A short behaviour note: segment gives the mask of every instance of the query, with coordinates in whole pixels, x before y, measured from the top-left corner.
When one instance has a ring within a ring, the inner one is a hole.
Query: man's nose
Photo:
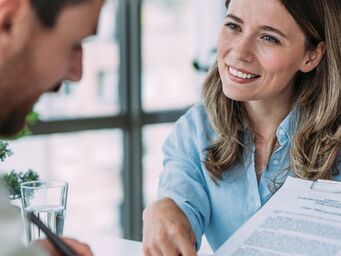
[[[82,76],[83,68],[82,62],[83,56],[83,50],[82,46],[79,46],[79,48],[75,49],[71,56],[70,63],[67,76],[66,79],[71,81],[76,82],[80,80]]]

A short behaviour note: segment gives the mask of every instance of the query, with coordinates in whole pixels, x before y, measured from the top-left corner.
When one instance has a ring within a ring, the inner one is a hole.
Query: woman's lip
[[[234,82],[241,84],[244,84],[253,82],[259,78],[261,76],[257,75],[256,77],[247,79],[245,78],[240,78],[235,76],[231,74],[229,70],[229,66],[226,66],[226,71],[228,74],[229,79]],[[239,70],[241,69],[235,69],[242,72],[244,71]],[[249,74],[250,74],[252,73],[247,73]],[[248,72],[245,72],[246,73]]]
[[[235,70],[239,71],[243,73],[248,74],[259,77],[260,75],[255,74],[250,72],[246,70],[235,67],[234,66],[226,65],[228,69],[231,68]]]

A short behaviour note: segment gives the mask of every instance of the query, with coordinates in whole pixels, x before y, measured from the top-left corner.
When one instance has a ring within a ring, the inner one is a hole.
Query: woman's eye
[[[240,32],[241,31],[241,27],[238,25],[234,23],[229,22],[224,25],[230,29],[230,30],[239,31]]]
[[[278,39],[272,36],[268,35],[265,35],[261,37],[263,39],[267,41],[268,42],[275,44],[279,44],[280,42]]]

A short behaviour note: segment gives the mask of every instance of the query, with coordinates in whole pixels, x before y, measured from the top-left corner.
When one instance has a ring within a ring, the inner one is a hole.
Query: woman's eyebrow
[[[289,38],[284,34],[286,33],[284,33],[280,30],[271,26],[266,25],[262,25],[261,28],[263,30],[276,33],[285,38]],[[244,21],[240,18],[235,15],[231,14],[228,14],[226,17],[226,18],[230,18],[241,24],[244,24]]]
[[[261,30],[263,30],[276,33],[285,38],[288,38],[285,34],[278,29],[270,26],[264,25],[260,27],[263,29]]]
[[[225,17],[230,18],[238,22],[239,23],[243,24],[244,23],[242,19],[232,14],[229,14]]]

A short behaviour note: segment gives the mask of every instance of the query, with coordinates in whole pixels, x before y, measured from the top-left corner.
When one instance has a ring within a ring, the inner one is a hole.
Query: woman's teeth
[[[245,73],[244,73],[233,68],[229,67],[228,69],[230,73],[231,74],[236,77],[244,79],[252,79],[257,77],[259,76],[251,74]]]

